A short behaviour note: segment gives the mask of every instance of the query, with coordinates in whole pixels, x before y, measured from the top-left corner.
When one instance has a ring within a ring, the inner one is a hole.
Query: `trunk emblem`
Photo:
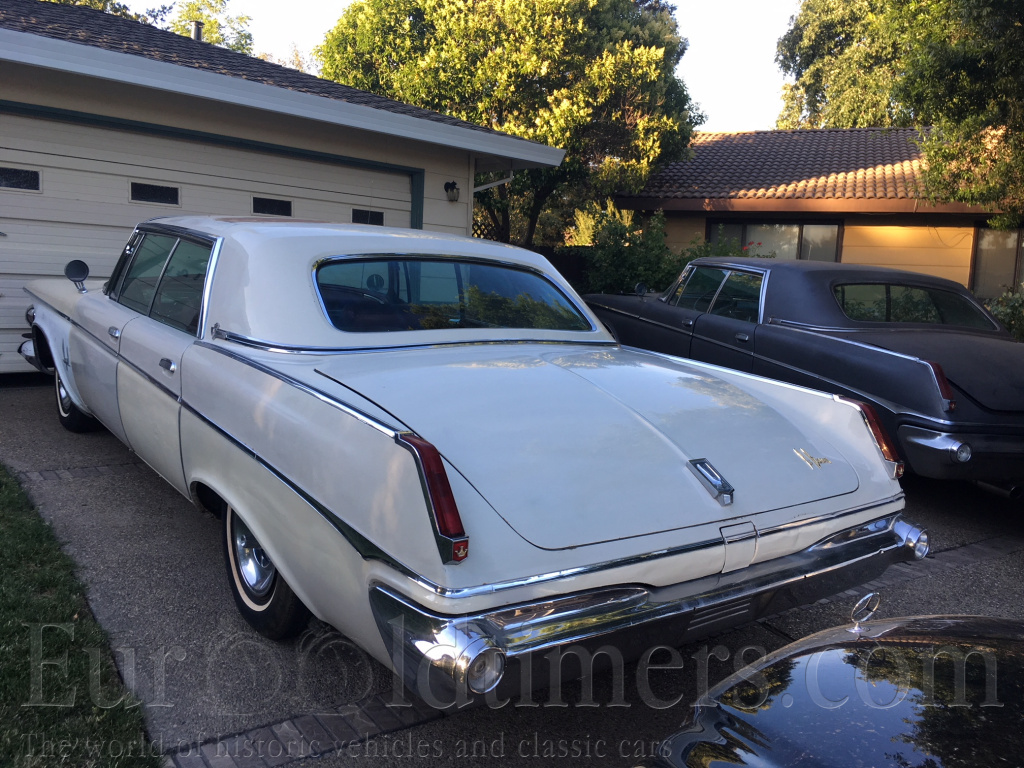
[[[794,449],[794,453],[812,469],[812,470],[820,468],[824,465],[833,463],[828,458],[822,457],[815,457],[810,454],[804,449]]]

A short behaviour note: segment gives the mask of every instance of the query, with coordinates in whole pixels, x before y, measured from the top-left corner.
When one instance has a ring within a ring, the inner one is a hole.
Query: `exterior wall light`
[[[447,198],[450,202],[458,202],[460,191],[455,180],[444,183],[444,191],[446,192]]]

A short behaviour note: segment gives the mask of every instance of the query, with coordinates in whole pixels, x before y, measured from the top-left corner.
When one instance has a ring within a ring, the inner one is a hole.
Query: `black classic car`
[[[691,261],[673,285],[661,294],[646,294],[641,285],[636,295],[590,295],[584,298],[622,344],[693,359],[862,400],[874,407],[911,471],[926,477],[975,480],[1018,499],[1024,490],[1024,348],[960,284],[927,275],[867,266],[754,258],[708,259]]]
[[[819,632],[785,647],[744,668],[709,691],[694,706],[681,731],[666,739],[643,768],[697,768],[758,765],[764,768],[823,768],[827,766],[914,768],[974,768],[1021,765],[1024,737],[1020,725],[1024,710],[1024,622],[985,617],[925,616],[873,621]]]

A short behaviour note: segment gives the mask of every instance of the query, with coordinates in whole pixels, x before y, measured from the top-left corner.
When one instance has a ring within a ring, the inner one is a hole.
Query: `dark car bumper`
[[[1012,483],[1024,481],[1024,434],[988,434],[977,432],[948,432],[907,425],[898,427],[897,434],[902,455],[915,473],[923,476],[944,479],[978,480],[993,483]],[[970,458],[964,462],[956,457],[961,446],[969,446]]]

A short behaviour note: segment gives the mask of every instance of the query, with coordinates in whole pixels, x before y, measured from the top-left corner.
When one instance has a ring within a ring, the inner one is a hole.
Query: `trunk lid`
[[[1024,410],[1024,344],[1012,341],[1008,336],[953,331],[911,330],[895,330],[876,332],[858,332],[849,336],[851,339],[937,363],[941,366],[950,383],[989,410],[1011,412]]]
[[[539,345],[476,346],[348,355],[321,365],[317,371],[378,404],[435,446],[521,537],[544,549],[560,549],[666,531],[798,505],[857,490],[859,478],[836,449],[820,435],[808,436],[769,406],[736,385],[716,377],[712,369],[622,349]],[[706,458],[736,489],[734,504],[724,507],[711,497],[687,466],[688,460]],[[797,450],[824,460],[820,471],[812,471]]]

